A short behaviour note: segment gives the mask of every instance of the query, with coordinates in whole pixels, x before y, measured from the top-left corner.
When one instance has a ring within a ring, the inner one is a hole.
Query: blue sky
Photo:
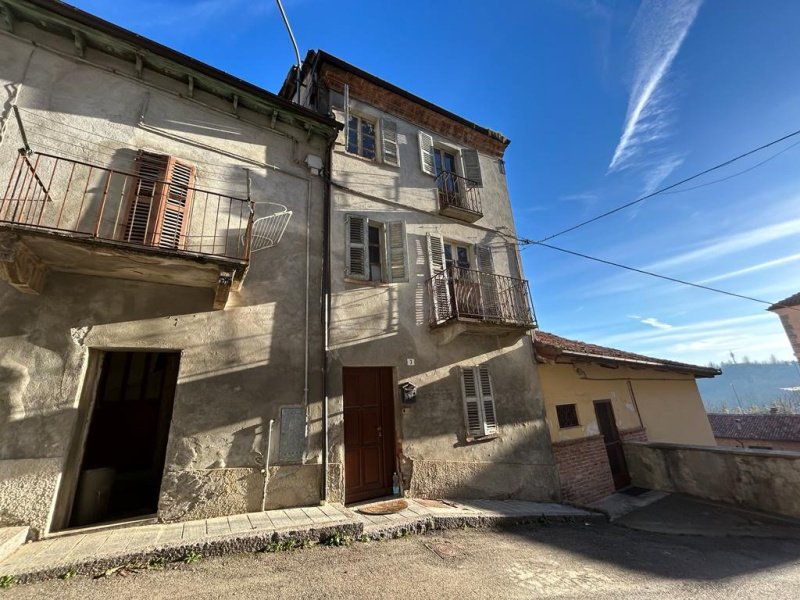
[[[800,44],[800,4],[793,0],[711,0],[613,1],[571,0],[396,2],[286,0],[285,5],[302,52],[318,47],[487,127],[501,131],[513,140],[507,153],[508,179],[519,234],[539,239],[800,128],[800,79],[796,75]],[[800,291],[800,144],[800,136],[688,185],[558,238],[552,244],[773,302]],[[541,328],[555,333],[648,354],[699,363],[738,357],[791,359],[791,351],[777,317],[758,304],[672,284],[537,247],[522,251]],[[272,0],[72,0],[75,5],[276,92],[294,57]]]

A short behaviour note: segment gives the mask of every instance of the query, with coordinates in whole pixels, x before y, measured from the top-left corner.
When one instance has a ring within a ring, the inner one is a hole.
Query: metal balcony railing
[[[451,172],[441,172],[436,179],[440,209],[442,211],[452,208],[458,209],[462,211],[467,211],[475,215],[482,216],[482,210],[480,192],[480,188],[475,182]]]
[[[253,202],[247,200],[187,186],[187,180],[162,181],[131,173],[43,153],[28,154],[21,150],[0,200],[0,223],[10,223],[25,228],[59,233],[80,234],[80,238],[88,238],[185,255],[202,255],[243,260],[249,259],[253,219]]]
[[[528,281],[454,266],[451,266],[433,276],[427,282],[431,310],[430,321],[431,326],[440,325],[452,320],[464,320],[530,328],[535,325],[535,318],[530,302]]]

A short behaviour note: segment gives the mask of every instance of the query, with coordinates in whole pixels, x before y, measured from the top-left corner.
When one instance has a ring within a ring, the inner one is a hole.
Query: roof
[[[78,46],[78,36],[82,36],[80,44],[96,45],[101,51],[116,53],[125,60],[136,58],[151,68],[159,69],[165,74],[174,76],[176,66],[185,69],[197,79],[195,86],[202,85],[205,78],[224,84],[229,89],[242,93],[244,98],[249,95],[263,102],[295,115],[306,121],[313,121],[328,130],[341,128],[336,121],[292,102],[262,88],[182,53],[67,4],[56,0],[11,0],[3,5],[6,11],[11,11],[12,19],[25,20],[52,33],[74,36]],[[120,43],[120,49],[112,47],[115,41]]]
[[[772,311],[781,308],[786,308],[796,306],[800,306],[800,293],[797,293],[781,301],[770,306],[768,310]]]
[[[800,415],[796,414],[708,414],[708,419],[715,437],[720,438],[767,440],[800,441]]]
[[[357,76],[444,116],[482,134],[499,141],[506,147],[510,144],[510,140],[501,133],[479,125],[409,92],[322,50],[310,50],[304,59],[301,70],[301,80],[304,80],[308,70],[314,68],[319,64],[326,63],[352,73]],[[296,67],[292,67],[289,72],[279,92],[284,98],[291,98],[295,92],[296,81],[295,77]]]
[[[562,356],[581,359],[588,362],[609,363],[651,368],[691,374],[697,377],[713,377],[722,373],[718,368],[706,367],[642,355],[562,337],[539,330],[534,333],[536,353],[548,358],[555,358]]]

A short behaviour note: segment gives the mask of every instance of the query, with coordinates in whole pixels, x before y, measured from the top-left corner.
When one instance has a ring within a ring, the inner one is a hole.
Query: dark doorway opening
[[[390,495],[393,487],[393,475],[395,471],[395,445],[393,376],[391,367],[343,368],[344,435],[345,439],[345,502],[350,503]]]
[[[157,512],[158,500],[163,473],[180,356],[178,352],[106,352],[102,358],[101,370],[92,408],[78,479],[67,527],[75,527],[152,515]]]
[[[600,432],[604,437],[605,445],[615,489],[619,489],[629,485],[631,480],[628,471],[621,440],[618,430],[611,401],[605,400],[593,402]]]

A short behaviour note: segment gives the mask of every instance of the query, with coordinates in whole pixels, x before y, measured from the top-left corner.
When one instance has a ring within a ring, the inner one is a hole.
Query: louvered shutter
[[[433,140],[432,136],[421,131],[419,131],[418,135],[421,165],[422,171],[432,176],[436,176],[433,152]]]
[[[463,149],[461,152],[464,174],[465,178],[475,183],[479,187],[483,186],[479,156],[477,150],[471,149]]]
[[[482,424],[478,380],[476,373],[477,369],[470,367],[468,368],[461,368],[461,375],[462,393],[464,404],[465,423],[468,437],[479,437],[483,435],[483,428]]]
[[[167,177],[170,157],[140,150],[136,156],[134,168],[136,177],[131,184],[125,221],[122,233],[122,239],[128,242],[151,245],[157,238],[157,224],[160,218],[160,213],[164,198],[165,188],[164,182]]]
[[[391,282],[402,282],[408,280],[406,252],[405,240],[406,240],[405,226],[404,222],[391,222],[386,224],[385,230],[386,234],[386,263],[389,269],[388,280]]]
[[[392,121],[381,118],[381,125],[382,147],[382,159],[384,163],[395,166],[399,166],[399,148],[397,138],[397,123]]]
[[[155,242],[160,248],[181,249],[186,248],[186,230],[188,223],[188,217],[194,191],[195,167],[170,158],[167,176],[167,182],[162,209],[159,214],[159,221],[156,228],[157,238]]]
[[[432,296],[431,300],[435,317],[434,320],[437,324],[442,323],[449,319],[451,315],[450,289],[447,274],[442,272],[446,270],[446,264],[444,250],[444,243],[441,236],[434,234],[427,234],[427,238],[429,273],[432,279]]]
[[[492,319],[501,319],[502,313],[500,302],[500,295],[498,291],[496,278],[494,276],[494,270],[492,252],[490,247],[481,245],[477,245],[475,249],[478,262],[478,268],[480,272],[480,286],[482,310],[482,315],[487,318]]]
[[[368,221],[365,217],[349,214],[346,217],[346,274],[350,277],[364,280],[368,279]]]
[[[496,433],[498,428],[496,414],[493,388],[487,365],[483,364],[477,367],[481,400],[481,404],[483,427],[483,434],[488,435]]]

